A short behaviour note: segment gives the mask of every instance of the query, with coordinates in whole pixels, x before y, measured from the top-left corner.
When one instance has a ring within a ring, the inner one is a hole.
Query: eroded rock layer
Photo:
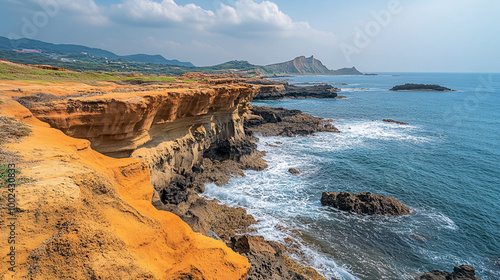
[[[15,270],[10,272],[9,255],[13,250],[8,246],[1,246],[1,256],[0,273],[10,279],[245,279],[250,266],[247,259],[229,249],[223,242],[197,234],[175,214],[155,209],[150,201],[153,194],[148,165],[135,159],[116,159],[105,156],[92,150],[89,141],[69,137],[32,116],[28,110],[8,97],[0,96],[0,111],[2,115],[19,119],[30,125],[31,135],[6,145],[1,148],[21,156],[23,160],[17,160],[14,165],[29,182],[16,186],[15,255]],[[9,217],[6,202],[0,202],[0,221],[4,229]],[[5,241],[9,232],[2,229],[0,238]]]
[[[218,139],[238,138],[243,134],[243,127],[239,117],[255,94],[257,93],[251,86],[241,85],[226,85],[222,86],[209,86],[197,88],[168,88],[156,90],[148,90],[141,92],[124,92],[73,98],[34,103],[30,109],[36,117],[72,137],[90,140],[93,149],[105,154],[121,157],[125,157],[142,145],[151,141],[155,143],[164,142],[168,136],[172,140],[181,138],[189,134],[192,139],[207,136],[212,141]],[[162,139],[154,139],[157,135]]]
[[[243,169],[263,170],[267,165],[261,157],[265,153],[256,151],[256,138],[246,135],[244,129],[244,118],[250,107],[249,103],[258,91],[258,87],[242,84],[241,80],[229,77],[222,79],[214,79],[192,84],[125,84],[118,86],[109,85],[88,90],[84,92],[74,91],[51,93],[35,90],[14,93],[14,97],[28,107],[35,116],[70,136],[90,140],[90,146],[97,151],[116,158],[132,157],[148,164],[144,171],[150,173],[147,179],[153,186],[148,194],[149,206],[176,214],[196,232],[231,245],[231,239],[237,235],[252,232],[251,226],[256,220],[242,208],[229,207],[198,196],[204,190],[204,183],[214,182],[219,185],[226,184],[232,176],[244,176]],[[279,269],[260,269],[262,275],[274,274],[275,279],[287,279],[289,275],[296,275],[284,263],[296,270],[302,266],[281,255],[265,257],[265,254],[256,253],[251,259],[251,266],[269,268],[268,264]],[[236,265],[227,259],[226,265],[236,267],[232,276],[214,276],[203,269],[193,265],[182,272],[176,272],[175,277],[184,277],[188,279],[240,279],[248,267],[245,258]],[[74,229],[69,227],[59,234],[64,235]],[[316,279],[323,279],[318,274],[310,273]],[[42,267],[44,263],[36,262],[33,266]],[[259,273],[253,271],[253,276],[258,278]],[[126,171],[114,171],[120,173],[133,174]],[[36,254],[35,260],[45,256]],[[217,272],[219,264],[213,264]],[[127,248],[127,244],[120,243],[122,247]],[[129,196],[134,199],[135,191]],[[202,262],[200,266],[211,265]],[[221,274],[226,271],[222,265]],[[131,189],[135,181],[131,180]],[[109,249],[103,249],[103,255]],[[315,271],[309,268],[303,271]],[[100,182],[96,179],[89,181]]]

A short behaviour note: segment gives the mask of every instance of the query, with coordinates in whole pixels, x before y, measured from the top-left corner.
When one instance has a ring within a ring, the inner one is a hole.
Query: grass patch
[[[4,116],[0,115],[0,146],[11,141],[14,141],[31,134],[31,128],[26,124],[14,118]],[[5,150],[4,151],[3,146],[0,150],[0,187],[2,188],[8,186],[8,179],[9,169],[8,164],[15,164],[19,162],[20,156],[13,152]],[[16,175],[16,179],[15,184],[18,185],[25,183],[34,181],[34,179],[26,177],[20,177],[19,175],[20,173],[18,169],[14,172]],[[2,196],[0,196],[0,200],[2,200]]]
[[[9,141],[21,138],[21,137],[28,136],[31,132],[31,128],[26,124],[14,118],[4,116],[0,115],[0,145],[2,145]]]
[[[8,170],[11,169],[7,166],[9,165],[0,164],[0,188],[2,188],[7,187],[8,183]],[[21,173],[17,170],[15,170],[14,174],[18,174]]]
[[[125,73],[118,73],[114,74],[102,72],[97,72],[85,71],[81,72],[53,70],[40,69],[35,67],[26,67],[13,64],[0,63],[0,80],[11,80],[24,81],[42,84],[49,82],[81,82],[93,85],[97,85],[99,81],[106,81],[117,82],[121,81],[130,84],[141,84],[155,82],[171,82],[176,81],[176,78],[153,75],[135,76],[131,76]]]

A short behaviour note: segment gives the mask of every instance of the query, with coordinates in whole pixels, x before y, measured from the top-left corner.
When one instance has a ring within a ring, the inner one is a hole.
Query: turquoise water
[[[293,81],[304,82],[347,83],[340,94],[349,99],[310,99],[257,102],[253,104],[298,109],[316,116],[333,119],[342,134],[320,133],[314,136],[289,138],[279,137],[261,137],[259,149],[268,151],[266,158],[270,167],[262,172],[247,171],[245,177],[232,179],[224,188],[208,184],[206,195],[230,205],[243,206],[261,222],[256,225],[260,234],[269,239],[281,242],[287,237],[293,238],[309,256],[306,261],[328,278],[351,279],[411,279],[417,273],[435,269],[451,271],[454,266],[462,264],[474,265],[481,279],[500,279],[500,74],[382,73],[378,76],[317,77],[294,77]],[[371,217],[341,212],[321,205],[319,201],[323,191],[371,192],[395,197],[412,209],[412,215],[395,218]],[[458,92],[390,92],[392,86],[411,82],[443,85]],[[407,126],[381,122],[386,118],[411,123]],[[294,176],[286,172],[290,166],[301,170],[301,175]],[[281,143],[276,147],[266,146],[277,142]]]

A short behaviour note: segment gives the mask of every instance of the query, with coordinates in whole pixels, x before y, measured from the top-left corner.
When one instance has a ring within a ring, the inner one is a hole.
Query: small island
[[[390,89],[392,91],[456,91],[439,85],[415,84],[411,83],[407,83],[403,85],[397,85]]]

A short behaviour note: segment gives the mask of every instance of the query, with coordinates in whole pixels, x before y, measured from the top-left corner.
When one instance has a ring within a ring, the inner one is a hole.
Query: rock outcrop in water
[[[248,134],[258,134],[264,136],[282,136],[293,137],[299,135],[310,135],[319,132],[341,132],[331,124],[332,120],[314,117],[309,114],[304,113],[299,110],[289,110],[282,108],[274,108],[263,106],[253,106],[249,112],[245,119],[245,128]]]
[[[417,276],[415,279],[418,280],[482,280],[475,276],[475,271],[474,267],[467,265],[462,265],[460,266],[454,267],[454,271],[451,273],[443,271],[434,270],[434,271],[427,272],[422,275]]]
[[[394,86],[394,87],[389,90],[393,91],[454,91],[454,90],[438,85],[418,84],[406,83],[408,84]]]
[[[404,125],[409,125],[409,123],[397,121],[390,119],[384,119],[382,120],[383,122],[392,123]]]
[[[362,214],[374,215],[373,214],[392,216],[406,215],[410,213],[410,209],[406,206],[396,199],[391,197],[363,192],[359,194],[354,194],[346,192],[322,192],[321,204],[334,207],[346,211]]]

